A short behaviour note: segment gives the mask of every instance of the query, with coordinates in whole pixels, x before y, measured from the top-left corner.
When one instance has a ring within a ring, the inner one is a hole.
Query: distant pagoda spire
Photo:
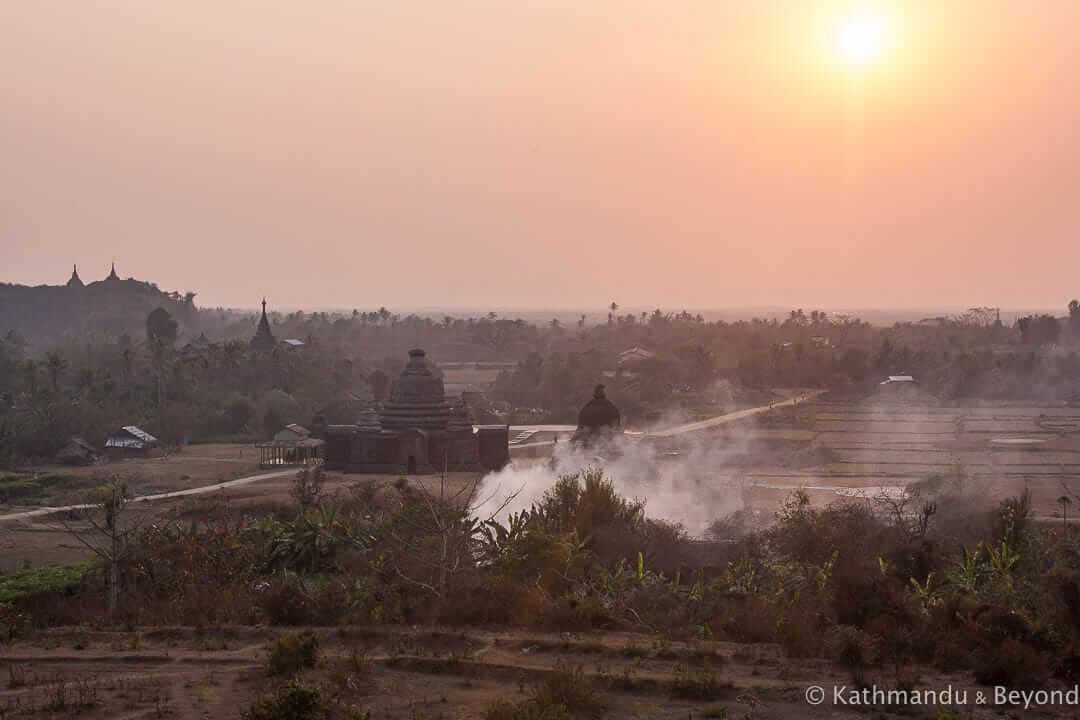
[[[264,297],[262,304],[262,313],[257,328],[255,336],[251,339],[251,347],[255,350],[261,352],[266,352],[272,350],[276,345],[276,340],[272,332],[266,311],[266,301]]]
[[[111,270],[109,274],[106,279],[107,280],[115,281],[120,279],[116,272],[115,265],[115,261],[111,265]]]
[[[77,266],[73,264],[73,271],[71,276],[69,280],[66,285],[70,288],[80,288],[84,287],[84,284],[79,276],[77,272]]]

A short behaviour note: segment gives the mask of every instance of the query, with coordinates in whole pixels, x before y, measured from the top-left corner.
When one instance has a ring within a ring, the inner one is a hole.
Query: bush
[[[569,720],[576,717],[597,717],[603,709],[603,705],[590,681],[586,678],[581,667],[556,666],[548,676],[534,687],[529,698],[523,702],[515,704],[500,699],[491,704],[485,713],[485,720]]]
[[[323,470],[320,465],[313,468],[305,468],[298,472],[295,478],[291,494],[303,511],[317,504],[322,494],[323,488]]]
[[[321,720],[329,715],[318,690],[291,683],[278,689],[271,695],[258,701],[243,713],[244,720]]]
[[[564,706],[550,706],[542,708],[528,702],[516,704],[498,698],[487,709],[484,716],[485,720],[571,720],[571,716]]]
[[[1049,674],[1047,663],[1043,656],[1034,649],[1010,637],[995,648],[985,648],[978,654],[975,670],[975,678],[978,683],[990,686],[1005,686],[1011,688],[1022,688],[1037,687],[1045,681]]]
[[[317,663],[319,652],[319,640],[312,632],[306,632],[299,634],[281,634],[277,636],[271,649],[267,664],[268,671],[271,675],[290,674],[295,673],[305,668],[313,668]]]
[[[877,659],[877,638],[855,627],[840,625],[830,629],[826,636],[825,647],[829,658],[849,669],[856,670],[864,668],[875,663]]]

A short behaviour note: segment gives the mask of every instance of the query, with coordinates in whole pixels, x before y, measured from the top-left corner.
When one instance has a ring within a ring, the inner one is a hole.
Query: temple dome
[[[384,429],[409,429],[442,430],[446,429],[451,409],[446,401],[443,380],[433,374],[426,361],[426,353],[421,349],[414,349],[409,352],[409,360],[398,379],[393,382],[388,400],[381,413],[381,424]]]
[[[361,409],[355,423],[361,432],[378,433],[382,429],[379,416],[377,412],[374,408],[369,406]]]
[[[472,432],[473,428],[473,418],[470,409],[463,399],[459,398],[456,403],[453,403],[450,409],[450,415],[448,423],[448,430],[453,431],[465,431]]]
[[[580,410],[578,418],[578,430],[594,431],[606,428],[618,428],[621,422],[621,414],[615,405],[606,398],[605,388],[603,384],[595,386],[593,398]]]

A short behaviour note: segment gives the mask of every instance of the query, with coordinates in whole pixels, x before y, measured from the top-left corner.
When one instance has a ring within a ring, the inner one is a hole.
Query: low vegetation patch
[[[5,576],[0,576],[0,603],[12,603],[36,594],[54,592],[67,593],[81,586],[87,573],[92,567],[88,564],[62,565],[53,564],[21,571]]]
[[[291,682],[253,704],[243,715],[244,720],[322,720],[328,716],[328,710],[325,702],[318,690]]]
[[[536,684],[526,700],[516,703],[499,699],[490,705],[485,714],[485,720],[569,720],[573,718],[593,718],[599,716],[604,707],[601,698],[581,667],[558,666],[542,681]]]
[[[306,668],[313,668],[318,661],[320,645],[317,636],[310,632],[295,634],[291,633],[279,634],[273,643],[267,663],[268,672],[272,675],[292,674]]]

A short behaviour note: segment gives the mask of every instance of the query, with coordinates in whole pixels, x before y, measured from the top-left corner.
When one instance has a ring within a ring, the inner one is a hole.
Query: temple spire
[[[259,320],[255,336],[251,339],[251,346],[254,350],[262,352],[267,352],[271,350],[276,346],[277,342],[273,335],[266,311],[266,301],[264,297],[262,304],[262,313]]]
[[[77,273],[77,266],[73,264],[73,271],[71,276],[67,284],[68,287],[83,287],[84,285]]]
[[[106,279],[109,280],[118,280],[120,279],[116,272],[115,267],[115,261],[111,265],[111,270],[109,274]]]

